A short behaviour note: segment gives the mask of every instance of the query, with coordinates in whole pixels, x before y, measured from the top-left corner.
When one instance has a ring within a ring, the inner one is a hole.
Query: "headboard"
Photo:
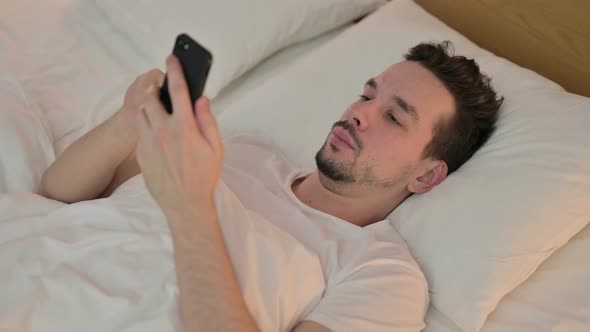
[[[414,0],[429,12],[482,47],[519,65],[531,69],[563,86],[568,91],[590,97],[590,0],[418,0]]]

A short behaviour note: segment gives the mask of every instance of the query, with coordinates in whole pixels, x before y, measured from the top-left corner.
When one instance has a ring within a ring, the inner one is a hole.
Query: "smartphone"
[[[173,53],[179,60],[181,64],[186,82],[189,90],[194,113],[194,105],[197,99],[202,95],[212,62],[212,56],[210,52],[187,35],[183,33],[177,36],[173,49]],[[160,93],[160,99],[166,110],[169,114],[173,113],[171,99],[169,94],[168,83],[166,74]]]

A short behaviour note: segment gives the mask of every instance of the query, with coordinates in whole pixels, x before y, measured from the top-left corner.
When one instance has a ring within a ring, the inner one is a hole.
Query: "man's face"
[[[421,158],[423,150],[432,138],[434,128],[441,120],[446,121],[454,114],[454,104],[453,97],[439,80],[429,71],[416,62],[405,61],[391,66],[378,76],[368,81],[364,86],[362,96],[349,106],[338,122],[335,123],[324,144],[316,155],[316,162],[320,173],[336,182],[356,184],[369,187],[389,188],[393,187],[402,188],[415,178],[424,175],[431,163]],[[341,136],[352,142],[352,148],[337,137]]]

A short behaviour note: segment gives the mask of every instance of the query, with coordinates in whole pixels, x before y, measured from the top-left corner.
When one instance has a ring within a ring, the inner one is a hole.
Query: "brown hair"
[[[476,62],[463,56],[454,56],[451,41],[445,41],[441,43],[421,43],[411,48],[408,53],[404,55],[406,60],[418,62],[433,73],[447,88],[454,98],[456,109],[454,116],[448,121],[441,121],[435,126],[432,139],[423,151],[423,158],[431,158],[445,161],[447,165],[449,174],[455,171],[469,159],[488,139],[495,129],[498,111],[504,99],[503,97],[497,98],[496,93],[490,84],[490,78],[481,72]]]

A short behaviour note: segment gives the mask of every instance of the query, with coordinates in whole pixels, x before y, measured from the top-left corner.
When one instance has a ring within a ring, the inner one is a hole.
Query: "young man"
[[[406,61],[394,64],[379,75],[367,81],[358,100],[349,106],[333,127],[316,156],[317,170],[289,170],[285,163],[269,161],[273,153],[260,147],[250,152],[258,170],[244,170],[256,175],[266,186],[259,188],[247,178],[227,174],[236,194],[248,208],[262,216],[304,244],[318,256],[327,282],[321,298],[307,306],[305,312],[290,329],[297,332],[356,331],[419,331],[429,302],[426,281],[403,242],[391,227],[386,230],[392,234],[389,243],[378,238],[376,225],[411,194],[427,192],[467,161],[486,141],[493,131],[501,101],[474,61],[449,54],[449,43],[416,45],[406,55]],[[240,292],[239,275],[231,263],[240,257],[229,256],[222,231],[224,223],[218,216],[214,195],[224,161],[224,147],[206,97],[196,101],[194,113],[178,61],[169,56],[167,64],[174,114],[167,115],[157,97],[164,75],[155,69],[139,77],[128,89],[121,110],[70,146],[43,175],[42,193],[48,197],[70,203],[109,196],[122,183],[141,172],[147,188],[166,216],[173,237],[182,316],[187,331],[214,330],[258,331],[262,328],[251,314]],[[248,153],[235,149],[232,153],[245,153],[237,158],[229,154],[226,159],[248,158]],[[299,217],[290,219],[284,216],[295,214]]]

